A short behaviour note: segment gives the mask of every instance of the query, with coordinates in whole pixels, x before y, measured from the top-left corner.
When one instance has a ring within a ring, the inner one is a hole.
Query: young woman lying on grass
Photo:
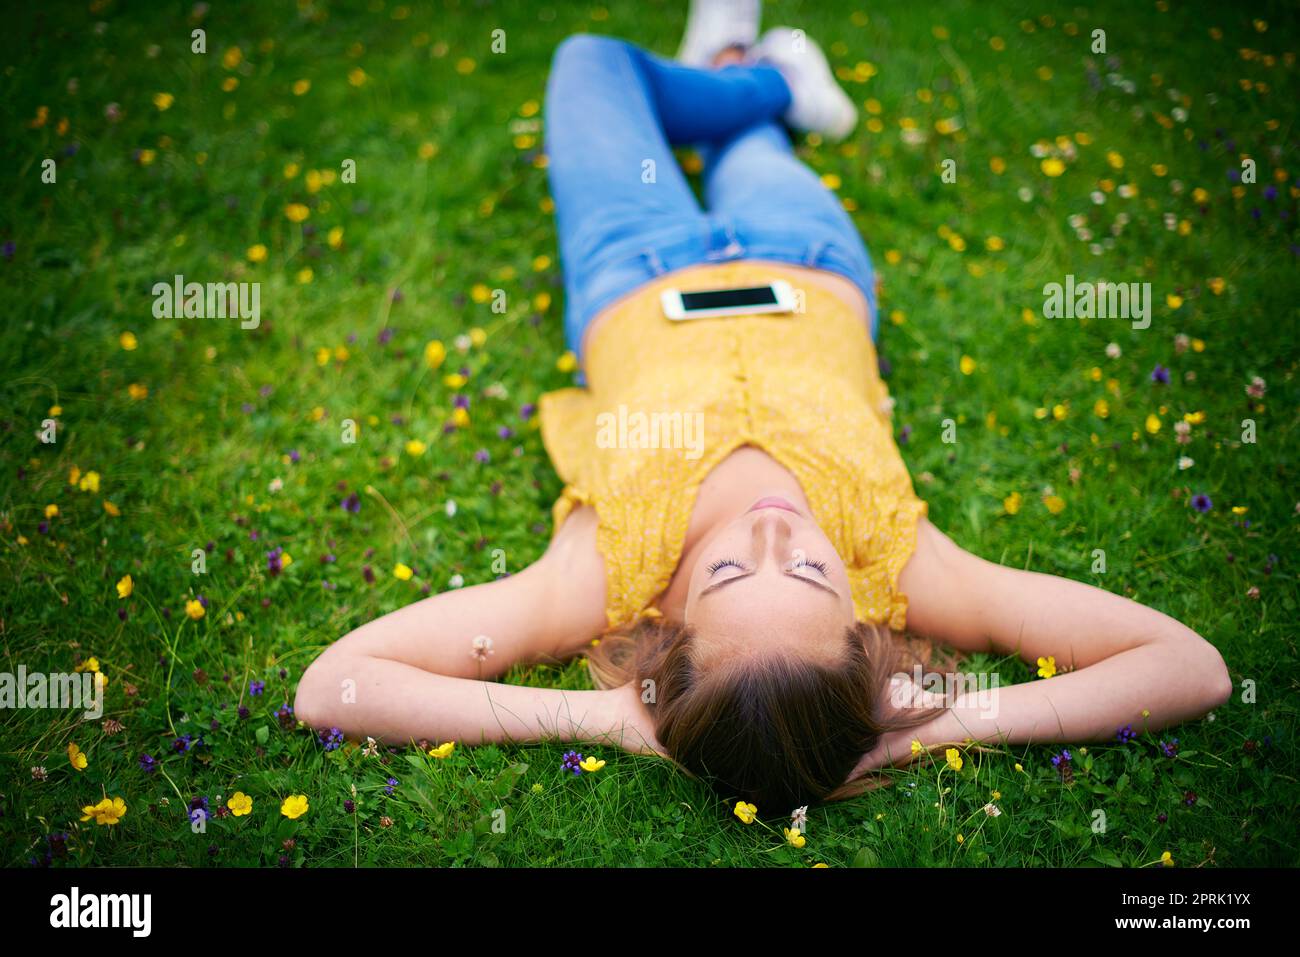
[[[568,38],[556,52],[547,95],[547,149],[567,290],[566,335],[582,362],[587,385],[548,394],[541,401],[543,439],[566,488],[554,508],[555,536],[541,559],[515,575],[423,600],[362,626],[327,649],[300,680],[295,711],[309,725],[390,742],[582,742],[665,756],[729,794],[777,811],[861,793],[884,766],[910,761],[913,740],[927,748],[969,740],[1017,745],[1106,740],[1128,722],[1158,729],[1203,715],[1231,695],[1231,681],[1219,652],[1195,632],[1160,612],[1082,583],[992,564],[961,549],[928,521],[891,435],[886,391],[877,370],[875,278],[863,243],[835,197],[795,158],[779,121],[835,139],[848,133],[857,117],[814,43],[789,30],[773,30],[757,42],[757,3],[698,4],[681,63],[664,60],[618,39],[582,35]],[[904,630],[958,650],[1054,659],[1064,674],[926,708],[902,706],[891,691],[911,665],[899,638]],[[781,279],[802,292],[803,313],[670,321],[660,308],[659,292],[753,286]],[[698,448],[610,448],[598,440],[598,415],[620,411],[700,413],[704,437]],[[567,691],[495,683],[516,662],[560,661],[585,652],[597,690]],[[682,143],[703,144],[708,212],[701,211],[670,150]]]

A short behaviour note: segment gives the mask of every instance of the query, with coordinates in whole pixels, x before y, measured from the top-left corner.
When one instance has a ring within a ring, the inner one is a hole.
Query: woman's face
[[[683,622],[695,630],[701,663],[737,654],[790,651],[807,654],[837,654],[842,647],[844,630],[854,623],[854,607],[844,563],[816,522],[786,498],[771,495],[754,502],[748,510],[703,542],[689,579]]]

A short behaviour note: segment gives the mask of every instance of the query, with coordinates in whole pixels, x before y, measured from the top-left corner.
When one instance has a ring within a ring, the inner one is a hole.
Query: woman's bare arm
[[[605,692],[530,688],[484,680],[504,674],[515,661],[560,660],[577,652],[605,628],[604,565],[595,547],[595,515],[591,509],[578,509],[566,521],[542,558],[513,576],[421,600],[354,630],[325,650],[300,679],[295,705],[296,716],[313,727],[337,727],[349,736],[403,743],[413,740],[485,742],[559,740],[621,744],[624,718],[623,696]],[[492,654],[475,656],[475,639],[481,635],[491,640]]]
[[[908,629],[963,650],[1015,654],[1032,663],[1052,656],[1060,673],[1053,678],[989,690],[986,694],[959,694],[939,716],[918,729],[893,735],[872,753],[875,766],[908,759],[913,738],[928,747],[967,740],[1019,744],[1113,739],[1118,729],[1131,722],[1135,728],[1157,730],[1203,715],[1229,699],[1233,685],[1221,655],[1209,642],[1173,618],[1118,595],[1065,578],[1007,568],[966,553],[925,519],[921,521],[916,552],[900,577],[900,588],[909,598]]]

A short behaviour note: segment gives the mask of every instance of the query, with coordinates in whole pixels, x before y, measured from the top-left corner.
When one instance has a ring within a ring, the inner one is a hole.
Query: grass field
[[[101,720],[71,710],[7,709],[0,741],[0,837],[5,865],[941,865],[1162,866],[1296,864],[1298,314],[1297,12],[1283,5],[1007,3],[765,5],[766,23],[800,26],[825,46],[864,119],[847,145],[801,140],[799,151],[852,210],[884,280],[880,341],[901,449],[934,521],[964,547],[996,562],[1073,577],[1131,597],[1182,620],[1221,649],[1239,690],[1207,720],[1106,744],[965,752],[960,771],[936,754],[860,800],[810,811],[805,847],[786,844],[780,818],[743,825],[726,800],[657,761],[608,751],[604,770],[575,776],[560,767],[567,746],[463,748],[440,760],[417,749],[331,748],[283,711],[315,653],[356,626],[432,592],[493,579],[496,555],[514,572],[542,553],[559,488],[530,413],[541,392],[569,384],[560,320],[563,298],[541,145],[542,99],[550,52],[573,31],[620,34],[671,56],[685,21],[685,3],[212,3],[211,8],[98,1],[31,5],[10,15],[3,40],[0,375],[0,671],[57,672],[96,666],[109,680]],[[1151,322],[1044,317],[1044,286],[1067,278],[1152,284]],[[153,286],[182,274],[190,282],[260,282],[260,325],[219,318],[155,318]],[[589,688],[582,662],[515,671],[510,681]],[[127,811],[114,826],[79,818],[100,799],[121,797]],[[1019,661],[979,660],[1006,681],[1044,680]],[[310,810],[293,820],[280,810],[289,795],[306,795]],[[237,790],[253,800],[250,813],[224,813]]]

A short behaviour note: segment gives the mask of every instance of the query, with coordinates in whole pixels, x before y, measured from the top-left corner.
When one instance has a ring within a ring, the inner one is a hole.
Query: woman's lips
[[[801,514],[797,508],[786,499],[778,496],[769,496],[761,499],[754,503],[748,511],[753,511],[766,508],[776,508],[792,512],[796,514]]]

